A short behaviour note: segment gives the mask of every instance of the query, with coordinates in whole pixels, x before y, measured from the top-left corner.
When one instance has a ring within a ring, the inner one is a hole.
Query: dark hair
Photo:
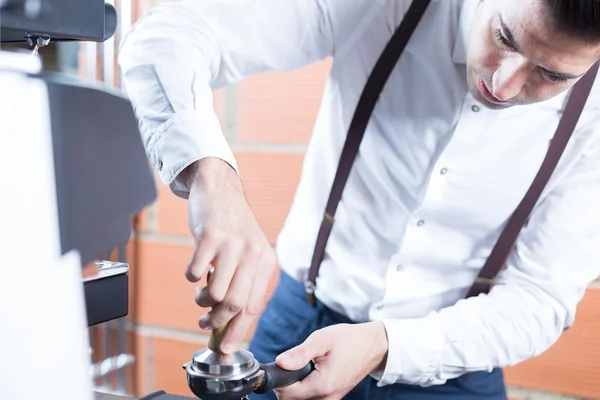
[[[584,40],[594,42],[600,42],[600,0],[545,0],[550,12],[553,23],[558,30],[577,37]]]

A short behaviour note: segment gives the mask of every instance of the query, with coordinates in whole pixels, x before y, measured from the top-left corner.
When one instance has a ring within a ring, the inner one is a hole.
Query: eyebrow
[[[513,34],[503,20],[501,15],[499,18],[503,33],[505,35],[506,39],[510,44],[517,52],[522,54],[517,45],[514,38]],[[584,75],[584,73],[577,75],[567,73],[563,73],[549,70],[540,66],[540,68],[548,74],[559,78],[568,79],[573,79],[578,78]]]

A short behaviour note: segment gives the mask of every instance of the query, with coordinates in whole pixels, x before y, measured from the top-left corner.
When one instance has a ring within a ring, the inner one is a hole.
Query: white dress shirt
[[[357,321],[383,320],[388,334],[389,354],[384,373],[377,375],[380,385],[401,382],[422,385],[440,384],[463,373],[513,365],[546,351],[574,321],[576,308],[590,282],[600,274],[600,146],[599,89],[597,84],[568,148],[490,294],[463,300],[508,218],[523,197],[538,170],[559,121],[566,94],[541,103],[498,111],[487,110],[469,94],[466,82],[466,46],[469,27],[479,0],[433,0],[379,99],[339,206],[317,283],[317,296],[327,305]],[[136,25],[126,40],[119,57],[127,91],[135,108],[149,159],[163,181],[179,196],[186,198],[187,190],[177,175],[193,161],[208,156],[220,157],[238,169],[213,109],[211,91],[266,70],[289,71],[332,56],[333,63],[293,204],[276,244],[281,268],[300,281],[306,277],[326,202],[352,115],[369,73],[408,8],[409,0],[338,0],[188,0],[160,5]]]

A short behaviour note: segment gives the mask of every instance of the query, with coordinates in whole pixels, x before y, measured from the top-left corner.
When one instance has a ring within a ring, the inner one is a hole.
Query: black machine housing
[[[26,43],[29,39],[46,38],[52,41],[87,41],[102,42],[113,36],[117,26],[117,16],[115,8],[110,4],[100,0],[0,0],[0,43]]]

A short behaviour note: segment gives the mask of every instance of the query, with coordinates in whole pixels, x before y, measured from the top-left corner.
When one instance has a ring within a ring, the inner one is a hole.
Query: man
[[[412,3],[408,0],[189,0],[158,6],[132,29],[119,55],[126,86],[134,106],[151,163],[176,195],[189,199],[189,223],[197,244],[185,276],[196,283],[212,264],[215,270],[209,286],[198,291],[197,304],[213,309],[199,320],[203,328],[228,327],[221,350],[228,353],[238,344],[254,318],[262,315],[250,349],[261,362],[276,360],[283,368],[298,369],[313,359],[317,368],[303,381],[276,392],[281,399],[397,398],[408,399],[505,399],[506,395],[501,369],[539,355],[549,348],[574,321],[576,308],[590,282],[600,275],[600,217],[595,207],[600,196],[600,131],[598,88],[594,88],[567,149],[490,293],[464,299],[506,222],[526,192],[542,162],[559,121],[569,91],[600,57],[600,3],[596,0],[433,0],[395,67],[371,117],[337,212],[317,281],[315,306],[308,303],[303,291],[318,231],[349,124],[371,69]],[[276,258],[245,199],[235,160],[223,136],[212,107],[211,91],[266,70],[289,71],[326,58],[334,60],[292,208],[278,239]],[[277,263],[281,268],[280,284],[266,310],[261,310],[267,284]]]

